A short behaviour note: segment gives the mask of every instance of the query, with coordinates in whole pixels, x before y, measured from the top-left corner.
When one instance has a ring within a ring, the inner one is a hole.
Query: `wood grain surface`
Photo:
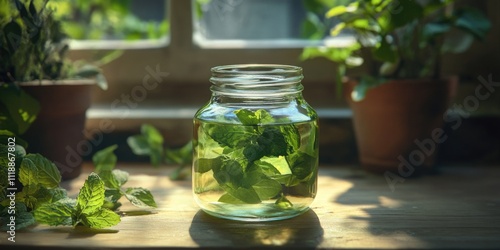
[[[408,179],[397,184],[392,192],[383,176],[368,174],[353,166],[321,166],[320,171],[318,194],[309,211],[299,217],[281,221],[260,223],[240,222],[214,218],[199,210],[192,197],[190,180],[182,181],[171,181],[168,177],[172,167],[155,169],[147,165],[122,165],[118,167],[132,173],[127,187],[144,187],[152,190],[159,207],[142,215],[132,205],[125,205],[121,209],[125,214],[117,226],[103,230],[86,230],[61,227],[36,226],[17,232],[15,243],[8,242],[6,233],[1,234],[0,249],[33,247],[37,249],[109,249],[214,248],[258,248],[267,247],[323,249],[344,248],[408,248],[427,249],[458,248],[469,249],[500,248],[500,168],[460,167],[441,168],[439,174]],[[84,174],[77,179],[62,184],[69,189],[71,195],[76,195],[87,175],[93,169],[86,164]]]

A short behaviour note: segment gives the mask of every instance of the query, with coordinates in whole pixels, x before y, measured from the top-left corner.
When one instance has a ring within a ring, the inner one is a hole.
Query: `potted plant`
[[[81,155],[88,152],[79,152],[92,149],[87,147],[82,132],[84,128],[86,111],[90,104],[91,90],[96,84],[106,90],[106,82],[99,68],[78,62],[71,62],[67,57],[68,46],[66,42],[66,37],[61,28],[61,23],[53,18],[53,13],[47,6],[47,1],[34,1],[9,0],[1,2],[2,15],[0,17],[0,88],[0,129],[9,131],[22,136],[29,144],[28,151],[42,154],[56,163],[62,174],[64,179],[74,178],[80,174]]]
[[[395,171],[404,177],[410,176],[417,170],[428,170],[433,163],[437,150],[437,146],[445,135],[442,134],[443,114],[446,110],[453,92],[457,85],[456,78],[446,78],[441,75],[442,55],[446,53],[460,53],[466,51],[475,40],[483,40],[490,29],[490,21],[478,10],[465,6],[458,7],[454,0],[357,0],[353,1],[336,1],[344,3],[327,10],[326,18],[336,18],[340,21],[331,29],[331,35],[335,36],[345,31],[356,37],[352,45],[346,48],[307,48],[303,51],[302,58],[324,57],[337,63],[337,82],[346,86],[347,100],[353,111],[353,118],[361,164],[367,170],[377,172]],[[365,63],[366,59],[370,59],[368,72],[358,78],[342,78],[345,74],[346,68],[359,66]]]

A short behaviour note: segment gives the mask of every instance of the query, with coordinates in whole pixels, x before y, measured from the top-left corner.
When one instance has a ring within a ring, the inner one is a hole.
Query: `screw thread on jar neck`
[[[214,95],[220,95],[234,97],[254,98],[273,97],[281,97],[299,94],[303,89],[301,82],[303,78],[302,73],[302,68],[294,66],[284,65],[262,64],[243,64],[241,65],[232,65],[220,66],[212,68],[212,76],[210,80],[213,84],[210,88]]]

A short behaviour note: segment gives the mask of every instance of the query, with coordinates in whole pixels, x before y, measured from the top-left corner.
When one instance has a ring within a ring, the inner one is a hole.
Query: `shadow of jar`
[[[294,247],[307,248],[314,248],[322,242],[323,238],[323,229],[315,212],[312,209],[299,216],[287,220],[264,222],[247,222],[228,220],[214,217],[207,214],[201,210],[197,212],[192,221],[189,231],[191,238],[201,247],[211,247],[218,248],[234,246],[243,247],[258,247],[287,246],[287,250]]]

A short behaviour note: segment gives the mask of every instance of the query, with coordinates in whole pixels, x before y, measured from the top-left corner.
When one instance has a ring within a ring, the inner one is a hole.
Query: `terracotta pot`
[[[23,137],[28,143],[28,153],[39,153],[53,161],[59,169],[63,180],[71,179],[80,175],[81,171],[82,155],[88,154],[92,151],[92,147],[88,145],[83,133],[86,120],[86,111],[90,105],[91,90],[95,83],[94,81],[84,80],[73,80],[69,81],[59,82],[43,81],[42,83],[38,82],[23,83],[22,88],[29,94],[39,101],[41,108],[39,115]]]
[[[391,171],[404,177],[429,170],[434,163],[439,145],[446,137],[442,129],[443,123],[443,114],[447,109],[456,90],[457,82],[456,77],[445,80],[393,80],[369,90],[364,100],[357,102],[352,101],[350,93],[357,82],[352,80],[346,80],[347,86],[346,91],[349,104],[353,111],[353,119],[360,162],[363,168],[371,172],[383,173],[387,171]]]

